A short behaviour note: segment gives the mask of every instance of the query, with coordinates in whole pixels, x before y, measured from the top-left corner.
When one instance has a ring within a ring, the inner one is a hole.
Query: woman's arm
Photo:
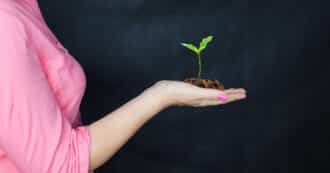
[[[223,104],[245,98],[245,89],[230,89],[223,92],[212,89],[202,89],[186,83],[173,81],[160,81],[153,86],[144,91],[144,92],[116,110],[108,114],[101,119],[91,124],[89,128],[91,139],[90,170],[93,170],[101,166],[117,152],[139,128],[159,112],[167,107],[174,105],[184,105],[198,107]],[[219,94],[227,97],[226,101],[218,100]]]
[[[134,133],[154,115],[166,107],[160,94],[149,91],[144,92],[116,110],[108,114],[101,119],[93,123],[89,127],[91,142],[90,169],[93,170],[97,168],[102,165],[116,153],[128,140]]]

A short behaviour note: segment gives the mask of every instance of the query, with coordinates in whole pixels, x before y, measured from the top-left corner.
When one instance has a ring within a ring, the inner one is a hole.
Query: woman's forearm
[[[89,170],[93,170],[101,166],[108,160],[127,142],[129,138],[133,136],[140,127],[142,126],[156,114],[163,109],[167,107],[166,102],[161,94],[155,92],[151,89],[145,91],[122,106],[114,111],[108,114],[99,120],[93,123],[88,126],[91,138],[90,166]]]

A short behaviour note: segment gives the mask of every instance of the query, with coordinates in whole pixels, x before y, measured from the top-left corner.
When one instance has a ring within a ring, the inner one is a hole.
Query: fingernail
[[[217,98],[222,101],[226,101],[227,100],[227,96],[223,95],[225,94],[219,93],[221,94],[218,94]]]

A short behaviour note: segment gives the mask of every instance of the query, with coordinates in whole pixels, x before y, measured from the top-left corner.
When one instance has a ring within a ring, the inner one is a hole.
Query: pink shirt
[[[86,79],[82,67],[57,39],[47,26],[41,14],[37,0],[0,0],[0,173],[88,173],[90,148],[90,138],[88,128],[81,124],[79,107],[86,87]]]

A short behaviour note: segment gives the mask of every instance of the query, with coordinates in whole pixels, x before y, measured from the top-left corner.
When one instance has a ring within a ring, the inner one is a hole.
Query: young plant
[[[202,51],[207,47],[208,43],[209,43],[213,40],[213,36],[210,35],[210,36],[203,38],[199,45],[199,48],[198,48],[194,45],[190,43],[181,43],[181,45],[192,51],[197,55],[198,59],[198,67],[199,67],[197,78],[200,79],[201,79],[202,66],[201,55]]]

